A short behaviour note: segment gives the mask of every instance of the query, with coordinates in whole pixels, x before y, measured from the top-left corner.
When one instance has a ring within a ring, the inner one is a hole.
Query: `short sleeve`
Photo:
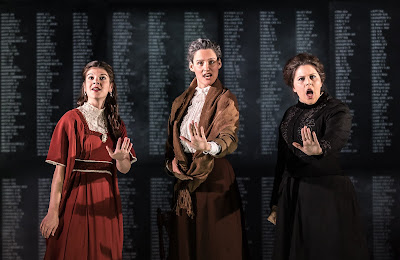
[[[46,160],[46,162],[54,165],[58,165],[67,166],[67,160],[70,142],[71,142],[71,138],[75,138],[68,133],[74,133],[73,129],[69,129],[74,125],[71,120],[67,115],[64,115],[59,121],[56,126],[53,132]]]
[[[127,135],[127,131],[124,123],[121,119],[121,139],[125,139],[123,138],[128,137]],[[131,164],[137,161],[136,153],[135,152],[133,146],[132,147],[130,151],[130,160]],[[132,140],[131,138],[131,141],[133,144]]]

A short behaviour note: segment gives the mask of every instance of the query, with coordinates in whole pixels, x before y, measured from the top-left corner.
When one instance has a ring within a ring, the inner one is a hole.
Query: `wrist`
[[[211,144],[207,142],[206,146],[206,150],[204,151],[209,152],[211,151]]]
[[[58,207],[57,209],[53,208],[49,208],[48,210],[48,214],[54,214],[58,216],[59,211],[58,213]]]

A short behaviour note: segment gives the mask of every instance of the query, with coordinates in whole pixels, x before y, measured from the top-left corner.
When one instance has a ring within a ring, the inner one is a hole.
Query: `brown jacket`
[[[179,167],[184,174],[173,173],[178,180],[175,189],[177,200],[176,210],[178,215],[181,208],[186,209],[189,216],[193,216],[190,193],[194,192],[199,185],[206,180],[209,173],[213,170],[214,162],[214,158],[220,158],[235,151],[237,147],[238,141],[237,133],[239,125],[239,111],[236,97],[217,79],[211,87],[208,93],[201,113],[199,125],[204,128],[207,141],[213,141],[220,145],[221,149],[220,153],[214,156],[198,151],[191,158],[185,153],[180,141],[180,126],[185,115],[188,107],[197,87],[197,79],[195,78],[187,89],[173,102],[168,124],[168,138],[166,144],[166,164],[168,169],[172,169],[172,161],[175,156],[178,161]]]

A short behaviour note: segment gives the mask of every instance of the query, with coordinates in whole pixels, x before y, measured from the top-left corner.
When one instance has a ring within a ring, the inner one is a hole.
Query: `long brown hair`
[[[83,81],[81,89],[81,93],[77,101],[77,106],[82,106],[88,100],[87,96],[85,92],[85,85],[86,75],[90,68],[94,67],[104,69],[108,73],[110,82],[113,85],[112,90],[112,95],[108,94],[106,98],[104,106],[105,110],[104,111],[106,119],[107,125],[108,130],[113,140],[116,141],[121,135],[120,127],[121,123],[121,119],[119,113],[117,101],[117,88],[116,84],[114,80],[115,78],[113,69],[110,65],[103,61],[99,61],[95,60],[90,62],[83,68],[82,73]]]

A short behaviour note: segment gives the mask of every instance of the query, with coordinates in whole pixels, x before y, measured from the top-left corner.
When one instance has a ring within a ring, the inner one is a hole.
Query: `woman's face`
[[[220,59],[217,59],[215,52],[211,49],[202,49],[197,51],[194,55],[193,61],[189,65],[189,69],[194,72],[197,79],[198,87],[203,88],[212,85],[216,80],[218,76],[219,69],[222,67],[222,63]]]
[[[108,73],[103,68],[92,67],[87,71],[85,81],[84,83],[85,91],[87,94],[88,102],[94,105],[100,102],[103,105],[108,93],[112,91],[112,84],[110,84],[110,79]]]
[[[310,65],[302,65],[297,68],[293,81],[293,91],[298,95],[300,102],[311,105],[317,102],[321,94],[322,81],[319,75],[314,66]]]

